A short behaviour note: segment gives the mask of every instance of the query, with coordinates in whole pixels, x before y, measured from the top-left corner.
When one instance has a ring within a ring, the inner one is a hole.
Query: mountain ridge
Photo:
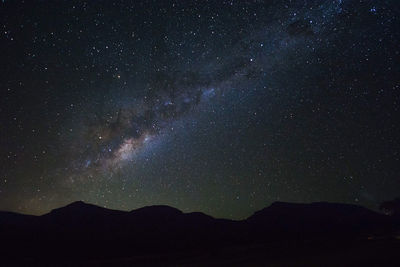
[[[38,217],[42,217],[56,212],[63,211],[70,209],[83,209],[87,210],[94,209],[108,211],[114,211],[122,213],[133,213],[138,211],[142,212],[146,212],[152,210],[158,209],[167,211],[168,210],[173,211],[175,209],[176,213],[187,214],[193,214],[200,213],[215,219],[220,219],[236,221],[242,221],[246,220],[255,215],[268,210],[276,208],[291,208],[323,206],[337,206],[358,208],[369,211],[369,212],[381,215],[385,215],[384,214],[362,206],[360,205],[344,203],[330,202],[323,201],[319,202],[314,202],[304,203],[292,202],[276,201],[267,206],[266,207],[256,211],[244,219],[232,219],[215,217],[199,211],[184,212],[174,207],[167,205],[154,205],[144,206],[136,209],[130,210],[124,210],[112,209],[85,202],[81,200],[78,200],[61,207],[52,209],[48,212],[40,215],[36,215],[21,213],[13,211],[4,211],[0,210],[0,215],[6,213],[25,216]]]
[[[341,243],[367,239],[372,236],[393,236],[400,230],[399,223],[390,216],[377,213],[361,206],[336,203],[298,203],[276,202],[243,220],[218,219],[200,212],[185,213],[175,208],[164,205],[147,206],[130,211],[113,210],[79,201],[53,210],[43,215],[35,216],[0,211],[0,248],[7,257],[20,257],[22,250],[24,257],[58,257],[99,258],[127,257],[151,253],[171,253],[188,250],[193,251],[215,249],[228,246],[253,246],[259,244],[272,246],[290,243],[318,242],[322,239]]]

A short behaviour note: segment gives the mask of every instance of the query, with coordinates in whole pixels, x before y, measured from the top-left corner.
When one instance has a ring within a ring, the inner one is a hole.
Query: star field
[[[395,1],[324,0],[318,1],[8,1],[0,2],[0,45],[2,70],[0,74],[0,210],[9,210],[32,214],[41,214],[72,201],[81,200],[110,208],[128,210],[154,204],[170,205],[185,211],[201,211],[217,217],[241,219],[277,200],[298,202],[325,201],[356,203],[375,209],[382,201],[399,196],[400,151],[398,114],[400,105],[399,24],[400,5]]]

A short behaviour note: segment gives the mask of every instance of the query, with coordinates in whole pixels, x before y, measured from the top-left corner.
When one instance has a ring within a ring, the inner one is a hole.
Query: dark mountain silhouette
[[[272,205],[257,212],[246,220],[251,224],[253,229],[259,230],[265,233],[271,229],[280,236],[284,235],[299,234],[313,235],[322,234],[321,238],[327,235],[342,235],[347,237],[362,234],[370,234],[382,231],[388,231],[392,229],[391,221],[388,217],[357,205],[334,203],[320,202],[308,204],[298,203],[275,202]]]
[[[322,202],[307,204],[277,202],[255,213],[247,219],[240,221],[217,219],[200,212],[185,213],[169,206],[152,206],[140,208],[129,212],[107,209],[79,201],[54,210],[42,216],[34,216],[8,212],[0,212],[0,232],[1,248],[6,258],[11,259],[15,257],[26,259],[65,259],[67,254],[69,259],[111,259],[151,254],[199,251],[215,251],[223,247],[265,245],[284,248],[288,243],[299,244],[327,241],[332,244],[353,241],[365,242],[372,239],[394,240],[400,227],[392,216],[388,216],[354,205]]]

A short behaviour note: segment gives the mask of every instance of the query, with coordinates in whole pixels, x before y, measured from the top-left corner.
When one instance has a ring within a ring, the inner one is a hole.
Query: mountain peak
[[[343,220],[353,218],[376,218],[381,216],[381,215],[373,211],[357,205],[340,203],[323,202],[303,203],[299,203],[279,202],[279,201],[273,203],[269,206],[259,211],[256,211],[253,215],[248,218],[248,220],[252,221],[260,219],[265,220],[278,219],[284,221],[288,221],[301,218],[303,220],[318,221],[323,219],[330,218],[333,220],[338,219]]]
[[[69,209],[75,210],[86,209],[95,208],[99,208],[104,209],[100,207],[95,205],[86,203],[83,201],[77,201],[70,203],[63,207],[58,208],[51,211],[62,210],[67,210],[65,209],[71,210]]]
[[[165,205],[151,205],[153,206],[148,206],[144,207],[134,210],[131,211],[131,213],[135,213],[148,214],[146,213],[153,214],[182,214],[182,211],[173,207]]]
[[[118,211],[110,209],[109,209],[80,201],[75,201],[63,207],[57,208],[58,209],[54,209],[47,215],[66,216],[74,216],[72,217],[86,215],[84,216],[90,215],[88,216],[99,215],[103,216],[107,215],[119,213],[125,213],[122,211]]]
[[[64,207],[71,206],[87,206],[92,204],[88,204],[83,201],[79,200],[80,201],[76,201],[69,204]]]

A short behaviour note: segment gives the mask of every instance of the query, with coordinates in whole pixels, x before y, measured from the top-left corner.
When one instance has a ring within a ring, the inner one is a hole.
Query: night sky
[[[217,1],[21,1],[1,0],[0,8],[0,209],[32,214],[43,214],[54,208],[79,200],[114,209],[130,210],[149,205],[162,204],[173,206],[185,212],[200,211],[218,217],[242,219],[275,201],[305,202],[322,201],[353,203],[375,208],[383,201],[400,196],[400,122],[399,118],[400,95],[400,3],[396,1],[367,0]]]

